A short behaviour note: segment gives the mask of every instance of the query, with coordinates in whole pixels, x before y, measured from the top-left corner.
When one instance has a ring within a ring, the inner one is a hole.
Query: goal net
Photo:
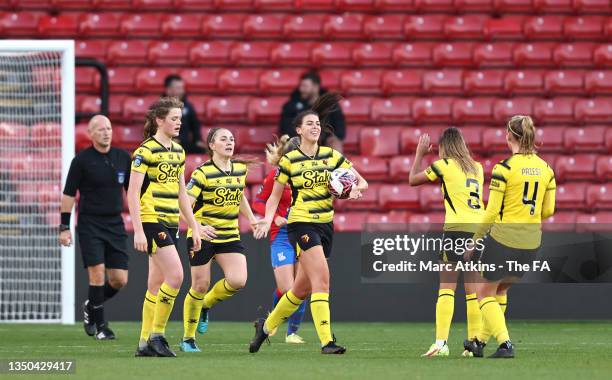
[[[74,323],[74,248],[60,248],[58,241],[59,210],[62,187],[74,150],[74,41],[9,41],[0,41],[0,322],[51,322]]]

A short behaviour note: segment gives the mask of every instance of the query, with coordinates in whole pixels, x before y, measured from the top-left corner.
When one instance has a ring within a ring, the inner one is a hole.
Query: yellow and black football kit
[[[191,178],[187,185],[187,193],[195,199],[193,209],[194,215],[198,223],[215,227],[217,237],[211,241],[202,241],[202,249],[198,252],[192,252],[193,245],[192,230],[188,229],[188,246],[191,266],[205,265],[218,253],[242,253],[244,248],[240,241],[239,224],[238,220],[244,191],[246,186],[247,164],[232,161],[232,167],[229,172],[225,172],[209,160],[196,169],[192,174]]]
[[[329,176],[335,169],[342,168],[351,169],[352,163],[336,151],[328,147],[319,147],[315,155],[311,157],[302,152],[299,148],[289,152],[280,159],[275,180],[282,184],[289,184],[292,192],[292,203],[288,217],[288,233],[291,245],[304,251],[321,244],[327,258],[331,252],[333,235],[333,196],[329,193],[328,186]]]
[[[424,172],[430,181],[440,180],[442,193],[444,198],[445,211],[444,238],[454,240],[453,247],[460,244],[462,249],[466,247],[463,242],[475,233],[484,213],[484,207],[482,199],[482,192],[484,184],[483,170],[481,164],[476,162],[477,172],[466,174],[454,159],[440,159],[431,164]],[[444,251],[440,252],[440,259],[445,262],[449,261],[456,262],[462,260],[463,249],[460,254]]]
[[[143,227],[148,243],[149,254],[155,253],[156,248],[175,244],[177,237],[180,211],[178,198],[179,190],[179,177],[184,172],[185,158],[185,152],[179,144],[172,142],[169,148],[164,146],[152,136],[144,141],[133,154],[131,170],[145,175],[140,194],[140,214]]]
[[[484,263],[499,264],[505,264],[506,259],[525,263],[535,259],[535,254],[541,245],[541,224],[542,218],[554,214],[556,184],[553,169],[543,160],[535,154],[515,154],[509,158],[500,162],[493,168],[490,188],[491,192],[486,212],[475,238],[483,237],[494,221],[481,258]],[[486,279],[495,280],[500,279],[507,275],[521,277],[522,272],[495,271],[484,274]]]

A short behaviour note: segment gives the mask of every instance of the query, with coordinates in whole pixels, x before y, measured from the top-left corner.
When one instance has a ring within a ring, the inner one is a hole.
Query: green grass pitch
[[[333,329],[339,340],[348,350],[345,356],[321,356],[313,325],[306,321],[300,333],[308,342],[304,345],[290,345],[284,343],[282,328],[272,340],[272,345],[264,344],[258,354],[248,354],[248,343],[254,331],[250,323],[216,322],[212,319],[208,333],[197,338],[204,352],[193,354],[178,353],[178,358],[133,358],[140,326],[133,322],[117,322],[110,324],[119,338],[114,341],[98,342],[85,335],[80,324],[74,326],[9,324],[0,325],[0,359],[76,359],[76,375],[52,375],[58,377],[97,379],[245,379],[369,379],[378,380],[401,379],[514,379],[612,379],[612,331],[610,322],[544,322],[512,321],[509,326],[511,335],[516,346],[516,358],[512,360],[499,360],[468,358],[460,357],[466,327],[461,322],[452,328],[449,344],[451,356],[447,358],[420,358],[434,339],[432,323],[333,323]],[[169,341],[175,349],[182,332],[182,324],[173,321],[166,330]],[[49,378],[43,375],[27,375],[11,376],[0,373],[0,378]],[[495,345],[491,342],[486,353],[491,354]]]

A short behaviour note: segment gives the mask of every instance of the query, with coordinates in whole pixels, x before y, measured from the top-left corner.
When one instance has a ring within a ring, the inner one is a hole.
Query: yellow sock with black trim
[[[483,328],[483,324],[482,315],[480,310],[476,293],[466,295],[467,326],[467,340],[472,339],[478,336]]]
[[[191,287],[185,297],[183,308],[184,335],[184,339],[191,338],[195,338],[195,334],[198,323],[200,316],[201,311],[204,301],[205,293],[201,293],[196,291]]]
[[[204,298],[204,307],[208,309],[211,308],[218,303],[223,301],[229,298],[235,294],[238,290],[232,288],[229,284],[225,279],[222,279],[215,283],[215,284],[211,290],[207,292]]]
[[[143,303],[142,314],[142,321],[140,337],[140,342],[145,344],[149,337],[151,330],[155,313],[155,308],[157,300],[157,296],[151,293],[147,290]]]
[[[174,289],[164,282],[160,287],[155,308],[155,312],[151,334],[160,335],[164,335],[166,326],[174,305],[175,300],[180,289]]]
[[[290,290],[281,297],[273,310],[268,316],[265,322],[264,327],[264,331],[268,333],[276,328],[288,319],[299,307],[302,304],[303,300],[295,296],[292,292],[292,290]]]
[[[493,297],[484,297],[479,303],[486,329],[490,331],[492,336],[494,336],[499,344],[501,344],[509,340],[509,334],[506,326],[504,314],[497,300]],[[478,340],[484,341],[480,336]]]
[[[329,302],[329,293],[312,293],[310,303],[311,309],[311,313],[316,330],[322,346],[326,345],[333,340],[331,329],[330,311]]]
[[[505,295],[496,295],[496,297],[495,297],[501,308],[503,313],[505,314],[507,307],[507,294],[503,294]]]
[[[480,334],[478,334],[479,338],[478,339],[482,342],[487,343],[490,338],[491,334],[491,332],[484,324],[482,330]],[[507,294],[505,295],[496,295],[496,299],[499,304],[504,315],[507,308]]]
[[[436,306],[436,341],[447,341],[454,312],[454,290],[450,289],[440,289],[438,295]]]

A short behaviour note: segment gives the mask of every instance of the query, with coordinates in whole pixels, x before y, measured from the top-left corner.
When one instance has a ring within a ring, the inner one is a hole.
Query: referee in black
[[[89,121],[88,130],[93,145],[76,155],[71,164],[62,197],[61,206],[60,245],[69,246],[73,241],[69,227],[71,214],[78,189],[80,196],[77,231],[84,265],[87,269],[89,280],[88,298],[83,305],[85,333],[99,340],[106,340],[116,338],[104,318],[104,302],[112,297],[127,283],[128,271],[127,236],[121,215],[123,207],[123,189],[128,189],[131,158],[128,152],[118,148],[111,147],[112,129],[110,119],[101,115],[96,115]],[[105,273],[109,279],[105,283]]]

